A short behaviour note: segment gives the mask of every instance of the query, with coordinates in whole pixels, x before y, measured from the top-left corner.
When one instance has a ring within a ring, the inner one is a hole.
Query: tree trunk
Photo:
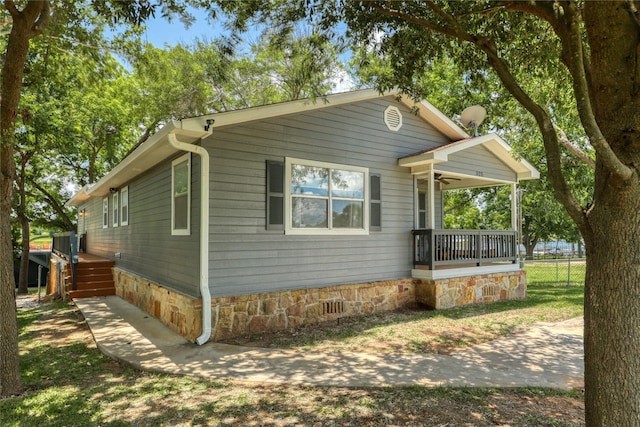
[[[537,237],[533,238],[527,233],[525,233],[525,238],[523,239],[523,243],[525,247],[525,259],[529,260],[533,260],[534,254],[534,249],[538,242],[538,238]]]
[[[16,180],[18,184],[19,197],[20,201],[16,209],[18,218],[21,226],[21,235],[22,241],[20,266],[18,282],[18,294],[24,295],[28,293],[29,257],[30,246],[29,248],[30,232],[29,221],[26,215],[26,205],[27,199],[25,191],[26,173],[26,165],[30,156],[23,153],[21,158],[20,167],[20,173]]]
[[[585,2],[583,15],[591,49],[591,79],[593,110],[600,130],[617,158],[632,170],[631,177],[617,173],[599,152],[596,163],[594,205],[588,216],[589,229],[584,237],[588,255],[585,291],[585,345],[586,421],[588,426],[640,426],[640,283],[640,252],[637,247],[640,234],[640,180],[637,167],[640,163],[640,49],[640,34],[637,22],[623,2]]]
[[[588,426],[640,426],[640,305],[640,251],[636,248],[640,234],[640,190],[637,182],[625,194],[610,192],[609,200],[600,199],[601,203],[593,210],[590,221],[594,229],[594,240],[586,245],[588,252],[585,287],[585,354],[586,418]]]
[[[14,3],[6,0],[5,5],[9,11],[13,20],[3,64],[0,106],[0,397],[15,395],[22,391],[22,386],[19,369],[18,334],[16,311],[10,217],[11,213],[13,186],[15,171],[13,138],[16,114],[19,103],[26,58],[29,46],[29,39],[39,33],[48,20],[49,8],[48,1],[31,1],[19,12]]]
[[[0,107],[0,178],[1,185],[0,198],[0,235],[1,241],[0,272],[0,396],[4,397],[20,393],[22,388],[19,370],[18,343],[18,334],[15,299],[15,286],[13,268],[13,255],[10,218],[12,205],[13,187],[15,172],[13,136],[14,126],[23,74],[23,69],[29,42],[28,33],[28,28],[15,21],[9,39],[6,57],[3,69],[2,96]]]
[[[23,214],[19,214],[19,219],[21,226],[21,230],[22,238],[20,267],[17,294],[24,295],[28,293],[29,256],[30,249],[29,244],[30,234],[30,230],[28,218]]]

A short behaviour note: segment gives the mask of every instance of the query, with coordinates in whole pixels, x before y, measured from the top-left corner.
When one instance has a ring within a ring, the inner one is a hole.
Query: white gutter
[[[209,289],[209,270],[208,266],[209,262],[209,154],[206,149],[200,146],[179,142],[174,133],[169,133],[167,136],[169,144],[177,149],[194,153],[200,156],[201,160],[201,201],[200,224],[200,290],[202,297],[202,334],[196,340],[197,345],[201,345],[207,342],[211,334],[211,297]]]

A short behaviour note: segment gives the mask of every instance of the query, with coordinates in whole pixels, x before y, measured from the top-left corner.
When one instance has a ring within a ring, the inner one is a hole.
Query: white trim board
[[[476,267],[456,268],[437,270],[432,270],[412,269],[412,278],[421,279],[435,280],[478,275],[489,274],[513,272],[517,272],[521,270],[520,266],[517,264],[507,264],[483,266]]]

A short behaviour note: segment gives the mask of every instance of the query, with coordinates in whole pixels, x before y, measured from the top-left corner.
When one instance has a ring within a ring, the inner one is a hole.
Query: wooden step
[[[90,266],[82,264],[78,264],[76,268],[76,272],[78,275],[95,274],[111,274],[113,268],[109,266]]]
[[[69,287],[68,293],[70,298],[84,298],[96,296],[104,296],[115,295],[115,287],[113,279],[112,268],[116,262],[108,260],[88,258],[90,259],[82,259],[75,266],[76,290],[72,290],[71,277],[71,265],[67,263],[67,271]],[[86,258],[86,255],[80,258]]]
[[[85,298],[99,296],[108,296],[115,295],[115,288],[107,288],[103,289],[96,289],[74,290],[76,291],[70,290],[69,293],[69,297],[73,299],[78,298]]]
[[[110,273],[96,273],[94,274],[80,274],[76,275],[76,280],[79,284],[81,282],[85,283],[94,282],[113,281],[113,275]]]
[[[98,281],[78,281],[76,284],[76,290],[96,289],[111,288],[115,288],[115,285],[112,279],[108,280]]]

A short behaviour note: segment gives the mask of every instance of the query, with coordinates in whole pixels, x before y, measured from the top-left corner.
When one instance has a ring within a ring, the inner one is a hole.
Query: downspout
[[[201,201],[200,224],[200,282],[199,286],[202,297],[202,334],[196,338],[196,344],[201,345],[207,342],[211,334],[211,297],[209,287],[209,178],[209,154],[207,150],[200,146],[179,142],[174,133],[169,133],[167,137],[170,145],[177,149],[197,154],[201,159]]]

